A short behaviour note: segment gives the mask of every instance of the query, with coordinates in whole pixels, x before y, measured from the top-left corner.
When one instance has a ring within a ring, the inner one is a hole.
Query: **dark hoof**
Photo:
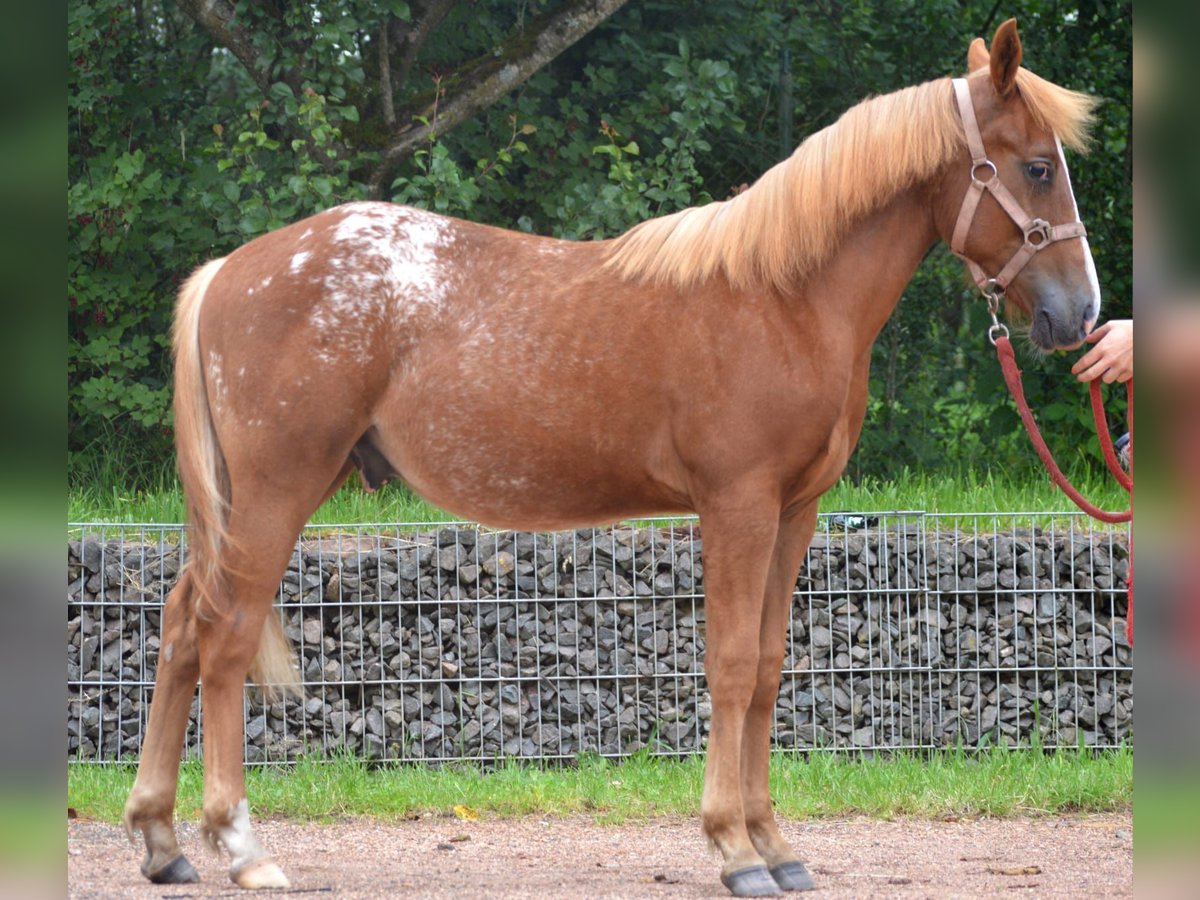
[[[164,867],[153,873],[144,873],[152,883],[159,884],[195,883],[200,881],[200,877],[190,862],[181,854]]]
[[[815,884],[803,863],[796,861],[792,861],[781,864],[770,869],[769,873],[778,886],[784,891],[806,891],[815,889]]]
[[[765,865],[757,865],[738,870],[721,876],[721,880],[734,896],[743,897],[753,897],[777,895],[781,893],[780,888]]]

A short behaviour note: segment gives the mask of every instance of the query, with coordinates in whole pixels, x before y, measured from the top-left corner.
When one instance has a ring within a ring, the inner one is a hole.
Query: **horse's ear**
[[[968,50],[967,61],[967,71],[971,72],[988,66],[990,61],[990,57],[983,38],[976,37],[971,43]]]
[[[1016,77],[1022,58],[1022,50],[1015,19],[1009,19],[1000,25],[993,38],[990,59],[990,71],[994,86],[1001,97],[1008,97],[1014,86]]]

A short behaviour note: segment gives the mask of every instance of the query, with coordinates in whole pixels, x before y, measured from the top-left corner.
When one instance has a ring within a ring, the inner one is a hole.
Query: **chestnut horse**
[[[811,888],[811,878],[775,823],[768,786],[769,736],[796,576],[815,526],[819,498],[839,477],[863,425],[872,344],[930,246],[953,235],[963,200],[977,178],[951,81],[944,78],[860,103],[735,198],[647,221],[614,240],[572,243],[511,232],[386,203],[350,203],[265,235],[196,271],[180,293],[174,330],[178,459],[192,526],[191,562],[165,605],[157,680],[138,775],[125,809],[126,827],[143,831],[147,849],[141,871],[155,883],[196,879],[177,843],[172,822],[178,768],[193,690],[202,678],[205,781],[201,830],[231,857],[230,877],[243,888],[285,886],[288,880],[252,832],[243,778],[243,696],[248,672],[262,683],[295,682],[295,669],[271,602],[303,524],[356,468],[370,489],[398,477],[437,506],[494,526],[548,531],[653,514],[699,514],[705,538],[708,682],[713,709],[701,810],[704,831],[723,856],[722,882],[737,896]],[[978,38],[968,51],[968,98],[999,182],[1031,213],[1053,224],[1078,222],[1062,147],[1082,146],[1094,102],[1025,71],[1014,21],[997,30],[990,53]],[[1079,227],[1029,261],[1006,295],[1032,319],[1031,341],[1047,350],[1078,345],[1098,317],[1099,293],[1088,246]],[[958,251],[985,272],[998,272],[1024,243],[1008,214],[991,194],[979,200]]]

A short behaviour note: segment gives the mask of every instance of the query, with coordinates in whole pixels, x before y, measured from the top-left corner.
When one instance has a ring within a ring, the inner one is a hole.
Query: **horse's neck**
[[[865,352],[881,330],[925,255],[938,238],[925,188],[916,187],[898,196],[878,210],[865,216],[851,228],[835,255],[804,288],[807,302],[829,310],[836,310],[853,334],[853,342],[859,352]]]

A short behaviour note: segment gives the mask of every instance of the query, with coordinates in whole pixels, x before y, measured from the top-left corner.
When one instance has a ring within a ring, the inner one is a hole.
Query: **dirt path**
[[[467,822],[441,817],[389,824],[356,819],[322,826],[278,821],[257,824],[258,833],[292,879],[292,891],[271,894],[343,897],[521,898],[728,897],[717,880],[719,866],[693,820],[667,819],[623,826],[598,825],[583,816],[558,819],[530,818]],[[809,896],[826,898],[996,896],[1132,897],[1132,816],[1124,814],[946,822],[850,820],[784,823],[784,832],[807,858],[819,888]],[[195,825],[181,826],[181,843],[204,880],[200,885],[156,886],[143,881],[137,870],[141,850],[129,845],[120,827],[86,822],[68,823],[68,889],[71,899],[121,897],[169,900],[222,896],[253,897],[234,888],[227,878],[225,865],[202,845]]]

